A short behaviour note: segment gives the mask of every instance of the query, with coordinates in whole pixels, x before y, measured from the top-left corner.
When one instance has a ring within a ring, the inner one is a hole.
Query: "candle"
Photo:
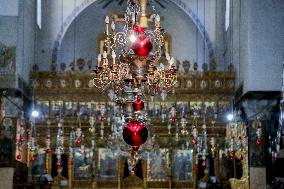
[[[115,64],[115,60],[116,56],[115,51],[113,49],[112,54],[113,64]]]
[[[105,31],[106,35],[109,35],[109,18],[110,17],[106,16],[105,21]]]
[[[156,27],[160,27],[160,16],[157,14],[155,17],[155,21]]]
[[[114,32],[115,28],[115,24],[114,21],[112,21],[111,26],[112,31]]]
[[[108,63],[107,56],[107,52],[105,50],[103,53],[103,65],[107,65]]]
[[[101,54],[98,54],[98,68],[100,66],[101,60]]]
[[[174,63],[175,62],[173,56],[169,61],[169,67],[172,67]]]
[[[167,52],[165,52],[166,60],[169,61],[170,59],[169,53]]]

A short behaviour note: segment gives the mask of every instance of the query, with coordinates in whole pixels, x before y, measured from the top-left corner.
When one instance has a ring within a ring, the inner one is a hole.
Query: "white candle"
[[[168,60],[170,60],[170,56],[169,56],[168,52],[165,52],[166,60],[170,61]]]
[[[155,17],[155,22],[160,22],[160,17],[158,13]]]
[[[107,57],[107,52],[105,50],[103,53],[103,58],[106,59]]]
[[[105,21],[106,25],[105,23],[105,31],[106,35],[109,35],[109,18],[110,17],[106,16]]]
[[[172,66],[173,66],[175,62],[173,57],[172,57],[169,62],[171,67]]]
[[[101,54],[98,54],[98,66],[100,66],[101,60]]]
[[[112,21],[111,26],[111,27],[114,32],[115,28],[115,24],[114,21]]]
[[[106,24],[109,24],[109,16],[106,16],[105,21]]]

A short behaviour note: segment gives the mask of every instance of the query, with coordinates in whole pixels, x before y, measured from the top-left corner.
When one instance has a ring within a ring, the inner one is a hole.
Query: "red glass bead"
[[[158,87],[154,89],[155,93],[161,93],[162,92],[161,88]]]
[[[256,142],[256,145],[261,145],[262,143],[262,141],[258,139]]]
[[[235,151],[234,150],[230,150],[230,155],[234,156],[235,155]]]
[[[198,173],[199,169],[198,171],[198,167],[195,167],[194,170],[195,173]]]
[[[80,145],[81,143],[81,139],[79,138],[77,138],[75,142],[76,145]]]
[[[142,34],[146,33],[145,32],[145,29],[144,28],[140,26],[134,25],[133,28],[133,30]]]
[[[195,146],[198,142],[197,139],[194,138],[192,141],[192,142]]]
[[[136,98],[133,103],[133,107],[135,111],[139,111],[143,110],[144,106],[144,101],[140,99]]]
[[[152,43],[147,37],[143,36],[142,36],[138,38],[137,38],[135,42],[133,44],[131,48],[134,51],[135,55],[142,57],[148,56],[152,49]]]
[[[242,153],[239,157],[239,160],[242,161],[243,160],[243,156]]]
[[[106,118],[104,116],[100,116],[99,120],[102,124],[104,122]]]
[[[148,137],[148,130],[144,125],[143,123],[135,120],[128,122],[127,124],[123,129],[123,138],[126,143],[132,146],[139,146],[146,142],[146,141]]]
[[[175,123],[176,122],[176,118],[174,117],[173,117],[170,119],[171,123]]]
[[[230,156],[230,160],[233,161],[234,159],[234,157],[232,156]]]
[[[49,153],[47,154],[51,153],[51,149],[50,148],[46,148],[46,153]]]
[[[204,160],[201,165],[202,168],[205,169],[206,169],[206,164]]]
[[[36,159],[37,158],[33,156],[29,158],[29,161],[35,161]]]
[[[16,156],[17,160],[21,160],[22,158],[21,154],[19,154]]]
[[[62,165],[61,161],[57,161],[56,164],[57,168],[61,168],[62,166]]]

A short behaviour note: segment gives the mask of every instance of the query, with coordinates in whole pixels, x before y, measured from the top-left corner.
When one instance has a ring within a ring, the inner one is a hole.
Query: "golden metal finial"
[[[144,28],[147,28],[148,26],[148,21],[146,13],[146,9],[148,0],[140,0],[141,14],[139,21],[140,26]]]

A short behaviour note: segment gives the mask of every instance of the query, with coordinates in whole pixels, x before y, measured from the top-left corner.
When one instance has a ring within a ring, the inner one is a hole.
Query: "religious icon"
[[[80,109],[80,115],[86,118],[89,116],[90,116],[91,110],[90,105],[89,107],[88,103],[82,102],[79,103]]]
[[[166,149],[156,149],[156,150],[151,152],[147,154],[148,163],[147,168],[147,174],[148,180],[153,181],[163,181],[168,179],[168,172],[169,158]]]
[[[117,178],[118,163],[117,158],[113,152],[109,149],[101,148],[99,148],[99,160],[98,164],[99,168],[99,178],[103,180],[116,180]]]
[[[68,117],[72,117],[76,116],[77,110],[77,102],[65,102],[65,115]]]
[[[173,178],[176,180],[191,180],[192,178],[192,149],[188,149],[190,150],[175,150],[174,153],[173,173]]]
[[[52,101],[51,106],[51,112],[53,116],[60,116],[63,112],[63,101]]]
[[[39,101],[37,104],[37,105],[36,109],[40,110],[38,111],[41,112],[42,117],[48,117],[49,115],[49,101]]]
[[[92,171],[93,167],[92,166],[93,154],[92,150],[91,150],[87,148],[74,148],[74,177],[76,180],[80,180],[91,179],[92,175]]]
[[[45,151],[43,150],[39,150],[38,154],[33,156],[32,158],[33,160],[31,164],[32,164],[31,167],[31,172],[33,177],[39,177],[43,175],[44,175],[45,167]]]

